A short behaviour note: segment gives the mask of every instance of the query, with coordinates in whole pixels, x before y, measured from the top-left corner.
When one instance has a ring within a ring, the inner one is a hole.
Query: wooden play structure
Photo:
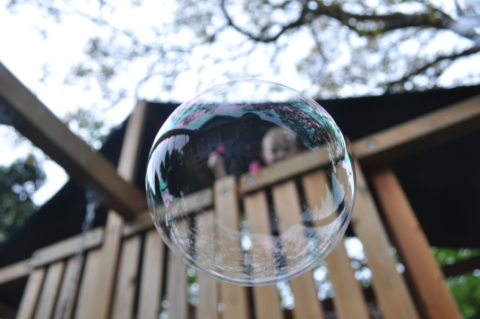
[[[110,208],[105,226],[91,230],[84,239],[85,253],[81,260],[76,254],[82,237],[76,236],[38,250],[28,259],[0,268],[0,288],[22,278],[28,278],[18,309],[0,304],[0,318],[37,319],[95,319],[157,319],[163,307],[169,319],[269,319],[292,318],[299,319],[326,318],[325,309],[329,309],[340,319],[367,319],[371,317],[368,305],[374,303],[385,319],[450,319],[462,317],[445,283],[445,275],[454,275],[479,267],[479,259],[441,270],[430,253],[430,245],[394,172],[388,165],[398,158],[471,132],[480,127],[480,94],[445,108],[352,142],[349,148],[356,164],[357,192],[351,224],[352,231],[362,242],[372,276],[372,287],[363,290],[355,278],[350,259],[342,241],[326,259],[329,275],[335,294],[332,299],[319,301],[311,271],[289,281],[296,305],[290,313],[282,310],[276,285],[249,288],[219,282],[197,273],[199,305],[193,307],[187,300],[187,267],[176,254],[170,253],[153,226],[142,192],[132,185],[139,165],[139,147],[147,116],[147,102],[139,101],[129,119],[117,170],[99,154],[94,152],[59,120],[0,63],[0,100],[11,113],[11,124],[62,166],[80,186],[87,188],[94,184],[104,195],[102,204]],[[245,213],[259,233],[269,232],[265,208],[265,187],[271,187],[276,205],[287,208],[289,212],[298,210],[295,180],[302,179],[309,205],[315,207],[319,199],[310,194],[321,184],[315,181],[324,178],[321,168],[324,163],[318,153],[308,153],[256,175],[254,182],[249,175],[243,176],[237,187],[234,177],[217,181],[214,188],[189,196],[187,209],[204,208],[211,210],[211,214],[203,214],[196,222],[206,222],[225,207],[236,210],[238,201],[243,201]],[[396,260],[390,248],[395,247],[406,269],[403,274],[397,271]],[[224,221],[235,227],[238,221]],[[214,236],[212,231],[198,236]],[[168,307],[162,306],[162,300],[168,300]],[[242,195],[234,190],[240,188]]]

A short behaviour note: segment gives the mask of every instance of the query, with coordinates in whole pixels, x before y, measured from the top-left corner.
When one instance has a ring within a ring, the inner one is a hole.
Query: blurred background
[[[2,0],[0,4],[0,61],[47,106],[94,149],[99,149],[114,128],[126,118],[138,100],[181,103],[213,85],[233,79],[256,78],[282,83],[317,99],[334,99],[357,96],[378,95],[475,85],[480,84],[480,0],[357,0],[294,1],[282,0],[163,0],[74,1],[68,0]],[[0,126],[0,243],[64,185],[69,176],[62,169],[8,125]],[[465,317],[474,318],[480,314],[480,269],[471,274],[447,279],[448,283]],[[431,249],[441,266],[479,254],[480,250],[436,248]],[[369,281],[368,271],[359,269],[358,279]],[[364,258],[359,249],[352,248],[351,255],[360,260]],[[362,245],[351,238],[351,247]]]

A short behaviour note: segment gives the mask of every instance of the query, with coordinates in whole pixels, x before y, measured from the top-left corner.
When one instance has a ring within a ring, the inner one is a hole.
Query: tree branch
[[[480,46],[475,46],[471,48],[460,53],[443,56],[439,56],[433,61],[427,64],[420,68],[416,69],[405,75],[400,79],[396,81],[385,83],[387,92],[395,86],[403,84],[411,78],[424,72],[429,68],[444,60],[450,60],[471,55],[480,52]]]

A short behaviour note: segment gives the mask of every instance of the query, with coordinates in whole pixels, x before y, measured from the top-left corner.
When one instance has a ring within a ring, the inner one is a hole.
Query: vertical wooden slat
[[[18,313],[17,314],[17,319],[32,319],[38,299],[42,286],[45,275],[45,268],[41,267],[32,271],[29,277],[26,288],[23,294]]]
[[[100,255],[101,251],[100,248],[88,251],[86,256],[85,267],[84,269],[79,292],[79,296],[77,304],[74,319],[90,319],[88,312],[91,308],[94,303],[96,296],[97,271],[98,271]]]
[[[111,305],[120,247],[122,235],[123,219],[116,211],[110,210],[108,214],[102,251],[97,281],[97,288],[95,292],[96,297],[94,303],[90,309],[89,314],[90,318],[104,319],[108,317],[111,309]],[[139,101],[136,106],[128,121],[117,171],[120,176],[128,182],[132,183],[135,179],[137,163],[139,156],[141,143],[140,142],[144,131],[147,108],[147,103],[144,101]],[[144,201],[138,204],[145,205]]]
[[[125,239],[122,244],[122,250],[119,265],[119,269],[117,278],[113,303],[112,314],[112,319],[128,319],[132,318],[133,314],[134,296],[137,284],[138,260],[140,253],[141,237],[138,235]]]
[[[187,290],[187,269],[186,265],[176,253],[170,250],[168,257],[167,282],[167,289],[166,294],[169,304],[167,311],[168,318],[187,319],[188,313]]]
[[[230,176],[217,181],[214,187],[215,209],[215,213],[218,219],[219,224],[235,232],[240,230],[239,223],[239,214],[237,192],[235,177]],[[246,288],[222,282],[221,285],[221,301],[224,305],[223,318],[232,318],[245,319],[249,317]],[[227,260],[233,267],[242,267],[243,257],[241,252],[240,241],[231,243],[228,234],[224,231],[218,229],[218,236],[217,240],[221,243],[220,247],[220,251],[224,264]]]
[[[58,299],[58,301],[56,305],[53,319],[70,319],[72,315],[72,312],[78,289],[78,285],[81,271],[82,271],[83,257],[79,260],[75,255],[68,260]]]
[[[198,294],[199,302],[196,308],[196,319],[218,319],[218,283],[213,279],[199,272],[197,274],[197,282],[199,286],[199,290]],[[196,254],[204,258],[213,262],[215,258],[214,241],[214,236],[215,232],[214,225],[214,214],[211,210],[197,216],[195,221],[196,237]]]
[[[270,274],[275,272],[274,253],[274,244],[273,239],[270,239],[272,233],[269,220],[267,199],[264,191],[260,191],[246,197],[244,201],[245,211],[246,216],[249,223],[249,228],[250,234],[265,236],[266,240],[262,242],[262,246],[254,242],[251,252],[252,259],[251,262],[255,265],[252,270],[253,277],[260,277],[263,271]],[[275,285],[268,285],[270,286],[254,287],[253,292],[256,317],[267,319],[280,319],[284,317],[281,311],[279,295]]]
[[[447,319],[462,318],[457,306],[446,285],[444,277],[434,258],[430,252],[430,246],[426,237],[404,192],[393,171],[388,168],[384,168],[371,175],[371,180],[374,186],[385,215],[385,219],[391,230],[403,261],[411,277],[414,288],[417,292],[427,316],[431,319]]]
[[[289,181],[272,188],[272,192],[282,243],[282,248],[288,265],[289,261],[295,261],[288,256],[297,256],[298,247],[308,247],[307,242],[306,234],[297,234],[297,236],[284,241],[282,235],[298,226],[302,229],[303,225],[300,218],[301,212],[301,208],[296,188],[295,182]],[[313,273],[310,271],[302,275],[291,280],[290,283],[295,300],[295,306],[293,310],[294,317],[297,319],[323,318],[323,311],[320,303],[318,299],[313,279]]]
[[[354,275],[350,259],[347,254],[344,244],[343,238],[337,246],[326,258],[327,265],[332,285],[335,292],[334,303],[337,317],[341,319],[368,319],[370,318],[364,297],[360,287]],[[304,176],[302,179],[308,203],[311,211],[320,209],[327,198],[327,186],[329,184],[325,171],[320,171]],[[319,224],[319,220],[314,220],[315,227],[323,227]],[[330,212],[334,214],[338,216],[338,212]]]
[[[163,265],[165,245],[156,230],[152,230],[146,233],[144,248],[143,261],[139,297],[138,319],[147,319],[158,318],[160,311],[161,293],[163,269]]]
[[[356,169],[357,191],[351,224],[356,235],[363,243],[365,254],[368,260],[368,266],[372,273],[372,284],[378,303],[383,314],[386,319],[408,319],[419,318],[412,299],[409,293],[404,280],[398,272],[396,268],[396,263],[390,252],[390,246],[388,238],[367,185],[359,163],[355,162]]]
[[[50,319],[52,315],[54,307],[55,302],[58,294],[60,283],[63,274],[64,266],[64,261],[60,261],[50,265],[48,268],[45,280],[40,297],[38,307],[35,314],[34,319]]]

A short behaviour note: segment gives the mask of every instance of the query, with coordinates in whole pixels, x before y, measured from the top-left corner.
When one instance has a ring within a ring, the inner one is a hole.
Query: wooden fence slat
[[[218,285],[217,281],[207,276],[200,272],[197,272],[197,282],[199,285],[199,290],[198,294],[199,302],[196,308],[196,319],[218,319]],[[196,237],[196,256],[206,260],[200,262],[213,262],[215,259],[214,237],[215,233],[214,222],[214,215],[213,211],[209,211],[197,216],[195,221]]]
[[[301,208],[297,192],[296,186],[294,181],[289,181],[273,187],[272,193],[279,226],[282,249],[285,255],[287,264],[296,260],[294,259],[303,257],[297,253],[308,253],[305,251],[299,252],[299,247],[304,247],[308,250],[307,240],[304,228],[300,220],[301,212]],[[302,275],[291,280],[290,283],[295,301],[295,306],[293,310],[294,317],[298,319],[323,318],[323,312],[320,301],[318,300],[313,278],[313,273],[310,271]],[[283,236],[288,233],[288,237]]]
[[[327,266],[335,294],[333,300],[338,319],[368,319],[370,318],[364,297],[361,289],[354,275],[350,259],[347,254],[344,244],[343,238],[337,246],[326,258]],[[319,171],[302,177],[302,181],[309,206],[311,211],[319,210],[325,202],[323,199],[327,200],[327,186],[329,184],[325,171]],[[321,227],[324,225],[318,219],[314,219],[314,223],[315,227]],[[331,212],[333,216],[338,216],[338,212]],[[340,169],[336,169],[340,174]]]
[[[68,260],[59,295],[55,310],[53,319],[70,319],[72,315],[73,308],[78,290],[80,275],[82,271],[83,257],[79,260],[76,256],[72,256]]]
[[[166,294],[169,304],[167,311],[168,318],[187,319],[188,315],[187,286],[187,266],[175,252],[169,251],[168,259],[167,280],[167,289]]]
[[[267,199],[264,191],[260,191],[248,196],[244,200],[245,212],[249,225],[250,234],[264,236],[266,240],[261,240],[263,246],[260,245],[260,239],[258,243],[252,238],[253,245],[251,252],[251,261],[255,266],[251,268],[253,277],[260,277],[263,273],[272,274],[275,272],[274,245],[270,224]],[[278,291],[275,285],[269,285],[260,287],[253,287],[253,293],[256,317],[267,319],[279,319],[283,318]]]
[[[121,255],[119,262],[119,270],[117,276],[113,301],[112,312],[111,318],[116,319],[129,319],[133,317],[134,296],[137,284],[138,268],[138,259],[140,255],[141,243],[140,234],[123,240]]]
[[[214,189],[215,207],[215,211],[219,224],[232,231],[240,231],[239,220],[239,214],[237,192],[235,177],[229,176],[215,182]],[[221,285],[221,301],[224,305],[223,318],[232,318],[245,319],[249,318],[246,288],[222,282]],[[231,267],[242,267],[243,263],[243,257],[239,238],[241,237],[236,238],[237,242],[231,242],[227,233],[221,229],[217,229],[217,241],[220,242],[220,253],[223,261],[228,260]]]
[[[164,253],[166,248],[160,236],[155,229],[146,233],[144,248],[139,298],[138,319],[147,319],[158,318],[160,311],[162,281]]]
[[[38,306],[34,318],[37,319],[50,319],[52,315],[54,309],[54,305],[57,298],[58,293],[60,284],[62,277],[65,264],[63,261],[59,261],[49,265],[46,276],[45,280],[39,300]]]
[[[389,240],[372,197],[369,190],[359,163],[355,161],[357,188],[356,200],[353,211],[351,224],[356,235],[363,243],[365,254],[368,260],[368,266],[371,270],[372,274],[372,284],[378,303],[383,314],[386,319],[410,319],[419,318],[412,299],[410,295],[403,277],[399,274],[396,268],[396,263],[390,252],[390,247]]]
[[[94,304],[94,300],[96,297],[96,288],[97,272],[99,267],[101,248],[98,248],[91,250],[87,253],[86,258],[85,265],[81,282],[80,290],[74,318],[77,319],[90,319],[88,312]]]
[[[32,271],[29,277],[26,288],[23,294],[18,313],[17,314],[17,319],[32,319],[37,303],[39,295],[41,290],[45,275],[45,268],[41,267]]]
[[[457,306],[450,292],[447,287],[444,276],[431,253],[428,241],[402,188],[393,171],[389,168],[385,168],[374,172],[371,176],[371,180],[374,186],[384,213],[386,221],[389,225],[398,247],[400,255],[405,265],[409,275],[413,278],[412,283],[421,301],[423,308],[430,319],[447,319],[462,318]]]

